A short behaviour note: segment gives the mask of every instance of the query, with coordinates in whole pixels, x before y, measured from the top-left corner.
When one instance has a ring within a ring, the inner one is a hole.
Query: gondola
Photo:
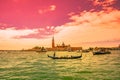
[[[81,56],[83,55],[77,56],[66,57],[62,57],[50,56],[48,55],[49,58],[56,59],[75,59],[83,57]]]

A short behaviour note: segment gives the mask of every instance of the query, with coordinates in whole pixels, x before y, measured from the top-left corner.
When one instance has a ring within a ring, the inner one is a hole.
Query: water
[[[44,53],[28,52],[13,51],[9,52],[0,52],[0,80],[120,80],[120,51],[112,51],[112,53],[111,54],[101,55],[94,55],[90,52],[91,53],[83,53],[83,57],[80,59],[55,60],[51,59],[47,57],[47,54],[51,55],[54,53],[50,52]],[[79,55],[79,53],[77,54],[71,53],[69,54],[65,52],[61,53],[57,53],[56,55],[58,56],[71,55]]]

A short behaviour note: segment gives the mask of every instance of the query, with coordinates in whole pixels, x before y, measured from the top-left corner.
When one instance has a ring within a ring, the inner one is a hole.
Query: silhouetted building
[[[64,51],[70,51],[81,50],[83,48],[81,47],[71,47],[70,45],[66,45],[64,42],[61,44],[57,44],[55,47],[55,41],[53,36],[52,39],[52,48],[47,48],[47,50],[51,50]]]

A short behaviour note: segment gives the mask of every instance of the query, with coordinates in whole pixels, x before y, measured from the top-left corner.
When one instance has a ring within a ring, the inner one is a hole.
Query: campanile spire
[[[52,48],[55,48],[54,36],[52,38]]]

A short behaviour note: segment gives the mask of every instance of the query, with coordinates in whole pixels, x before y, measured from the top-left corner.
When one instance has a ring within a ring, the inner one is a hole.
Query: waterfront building
[[[55,47],[55,41],[53,36],[52,38],[52,48],[47,48],[48,51],[56,50],[57,51],[70,51],[81,50],[83,48],[81,47],[71,47],[70,43],[69,45],[67,45],[63,42],[62,44],[57,44]]]

